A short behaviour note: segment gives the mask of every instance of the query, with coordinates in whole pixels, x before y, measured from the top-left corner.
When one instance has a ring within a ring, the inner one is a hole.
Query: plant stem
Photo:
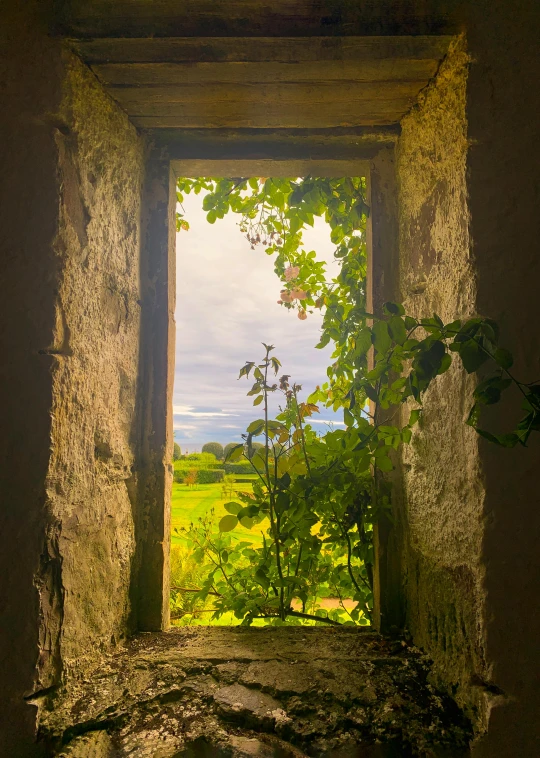
[[[285,621],[284,595],[284,580],[281,563],[281,559],[279,541],[279,516],[277,525],[275,518],[275,494],[274,489],[271,484],[271,478],[269,464],[269,446],[268,423],[268,392],[267,388],[268,384],[269,351],[267,347],[265,362],[264,384],[263,388],[264,396],[265,438],[265,470],[269,495],[270,517],[276,552],[276,560],[278,575],[280,579],[280,618]]]

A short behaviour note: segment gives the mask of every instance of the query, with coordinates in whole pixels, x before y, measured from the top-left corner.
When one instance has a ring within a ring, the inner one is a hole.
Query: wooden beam
[[[217,128],[225,127],[234,128],[321,128],[397,124],[405,113],[411,108],[411,98],[404,98],[400,100],[343,103],[331,109],[326,102],[293,103],[276,106],[270,109],[262,108],[256,103],[229,103],[226,108],[223,102],[213,103],[173,103],[145,104],[136,112],[129,112],[130,120],[137,126],[147,128]]]
[[[246,107],[252,110],[270,108],[278,110],[287,105],[297,105],[317,103],[333,109],[338,104],[357,104],[366,110],[380,102],[389,103],[406,100],[412,103],[422,87],[422,83],[393,81],[360,83],[345,81],[338,84],[325,82],[269,84],[207,83],[202,86],[190,84],[163,86],[112,86],[107,89],[112,97],[125,107],[128,113],[140,113],[150,105],[171,105],[175,103],[195,106],[199,104],[221,104],[224,113]]]
[[[172,168],[178,176],[195,177],[199,176],[228,177],[238,176],[247,177],[259,176],[264,177],[288,177],[311,176],[328,177],[365,176],[369,168],[369,163],[363,159],[341,160],[300,160],[296,159],[284,160],[260,159],[232,160],[181,159],[172,161]]]
[[[416,35],[454,33],[457,27],[449,11],[453,4],[440,0],[278,0],[272,3],[261,0],[162,0],[56,0],[56,29],[58,33],[81,37],[101,37],[108,36],[131,37],[172,36],[274,36],[395,35]]]
[[[321,61],[302,64],[274,62],[252,63],[151,63],[121,64],[94,64],[91,68],[104,84],[118,86],[152,86],[221,83],[233,83],[320,82],[381,82],[390,81],[427,82],[436,72],[440,61],[434,59],[418,60],[383,59],[371,62],[343,61]]]
[[[191,159],[220,161],[227,160],[259,160],[282,161],[298,160],[343,161],[368,160],[377,154],[382,148],[394,145],[399,135],[399,126],[368,127],[321,129],[153,129],[148,132],[149,139],[159,148],[165,148],[172,159],[180,160]]]
[[[376,61],[393,60],[405,62],[439,60],[444,57],[452,38],[447,36],[384,36],[366,37],[358,36],[336,37],[257,37],[210,37],[199,38],[179,37],[75,39],[69,42],[87,63],[254,63],[268,62],[283,63],[315,63],[319,61],[356,61],[368,64]]]

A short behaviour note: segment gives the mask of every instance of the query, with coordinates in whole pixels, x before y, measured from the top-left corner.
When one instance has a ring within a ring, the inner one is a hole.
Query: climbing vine
[[[386,303],[381,315],[370,314],[365,311],[365,225],[367,212],[363,179],[296,179],[179,180],[179,203],[186,192],[207,192],[202,203],[211,224],[231,210],[241,215],[240,228],[252,248],[262,245],[269,255],[276,255],[275,269],[282,282],[280,305],[297,311],[302,320],[316,307],[324,311],[320,348],[332,341],[335,346],[327,382],[303,401],[300,387],[284,372],[272,345],[265,345],[263,358],[245,363],[238,376],[254,381],[247,394],[264,413],[248,426],[241,443],[229,450],[228,460],[247,459],[257,475],[253,490],[224,505],[228,513],[216,527],[208,518],[193,524],[187,535],[198,559],[207,561],[208,573],[196,596],[203,604],[211,594],[216,618],[230,610],[246,625],[261,617],[276,623],[301,623],[308,618],[325,623],[369,624],[373,609],[373,526],[390,504],[390,489],[387,477],[394,467],[395,451],[411,440],[413,429],[421,418],[424,393],[436,378],[448,370],[457,355],[466,373],[483,372],[474,392],[467,422],[489,441],[505,447],[526,444],[531,432],[540,431],[540,383],[521,383],[512,372],[512,354],[500,346],[497,323],[481,317],[444,323],[437,315],[419,320],[406,315],[401,304]],[[325,280],[324,265],[302,247],[302,230],[317,215],[324,215],[331,228],[341,272],[331,283]],[[489,431],[480,426],[482,406],[495,405],[511,386],[522,399],[521,416],[513,431]],[[345,428],[317,435],[309,422],[322,404],[343,411]],[[231,539],[231,533],[237,525],[262,531],[262,546]],[[269,417],[269,395],[281,394],[280,412],[274,419]],[[321,610],[320,603],[326,597],[335,598],[335,607]],[[262,439],[263,448],[253,455],[254,439]]]

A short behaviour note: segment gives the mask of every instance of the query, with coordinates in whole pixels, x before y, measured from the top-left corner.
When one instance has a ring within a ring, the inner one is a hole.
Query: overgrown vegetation
[[[420,417],[424,393],[436,378],[448,370],[456,354],[467,374],[482,370],[467,423],[491,442],[506,447],[525,445],[532,431],[540,431],[540,384],[522,384],[511,372],[513,356],[499,345],[498,327],[492,320],[479,317],[445,324],[437,315],[418,320],[405,314],[401,304],[387,303],[382,314],[365,313],[365,227],[367,210],[362,179],[305,179],[299,180],[279,179],[180,179],[179,202],[183,192],[208,192],[202,203],[211,224],[230,210],[241,215],[240,227],[252,247],[262,244],[268,254],[276,255],[276,272],[282,281],[280,303],[304,320],[315,307],[325,311],[319,348],[333,341],[334,349],[327,382],[302,401],[301,388],[284,373],[270,345],[261,360],[245,363],[239,376],[255,380],[248,394],[264,413],[245,430],[244,442],[227,451],[227,461],[246,459],[258,477],[252,493],[247,493],[225,505],[228,512],[215,530],[211,520],[202,519],[188,531],[196,562],[207,564],[207,573],[193,598],[203,604],[212,595],[215,618],[231,610],[246,625],[261,617],[277,624],[308,619],[330,623],[369,624],[373,607],[373,526],[389,506],[390,491],[387,476],[393,469],[393,452],[409,442]],[[331,283],[325,280],[324,263],[317,261],[315,252],[302,249],[302,228],[322,214],[331,227],[341,271]],[[522,415],[514,430],[497,434],[480,427],[481,407],[496,404],[511,386],[522,399]],[[321,404],[342,410],[346,428],[317,436],[308,422]],[[254,528],[267,518],[261,547],[231,540],[230,532],[239,526]],[[271,393],[282,393],[282,409],[275,419],[269,418],[268,399]],[[338,607],[322,615],[316,604],[326,594],[338,599]],[[353,598],[356,606],[348,610],[342,600]],[[254,455],[255,437],[263,438],[262,445]]]

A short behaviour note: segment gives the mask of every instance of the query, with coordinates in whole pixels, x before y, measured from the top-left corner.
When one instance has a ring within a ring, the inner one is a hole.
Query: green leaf
[[[229,558],[229,554],[227,550],[225,548],[221,553],[221,558],[222,562],[226,564],[228,562]]]
[[[362,383],[362,388],[366,395],[372,402],[377,403],[379,399],[378,395],[375,388],[371,385],[366,382]]]
[[[253,402],[253,406],[257,406],[262,403],[264,399],[264,395],[262,394],[255,398],[255,399]]]
[[[395,315],[390,318],[388,325],[388,330],[391,337],[398,345],[403,345],[406,340],[407,336],[407,331],[403,320],[399,315]]]
[[[277,374],[280,367],[281,367],[281,363],[280,362],[277,358],[273,357],[271,359],[272,366],[274,370],[275,374]]]
[[[213,224],[214,224],[217,218],[217,214],[215,210],[211,210],[207,215],[207,219],[208,223]]]
[[[220,521],[218,527],[220,532],[227,532],[233,530],[237,526],[238,522],[238,518],[234,515],[231,514],[223,517]]]
[[[265,425],[264,420],[260,419],[252,422],[247,428],[247,432],[253,436],[258,436],[264,431]]]
[[[214,195],[210,193],[203,198],[202,206],[203,210],[208,211],[212,210],[214,208],[216,199]]]
[[[478,402],[487,405],[495,404],[500,400],[502,391],[508,388],[511,384],[513,380],[500,377],[499,375],[494,377],[490,377],[478,384],[474,391],[474,396]]]
[[[470,411],[467,419],[466,424],[475,428],[476,428],[479,421],[480,415],[481,410],[479,405],[476,402],[472,407]]]
[[[488,360],[489,356],[483,351],[475,340],[471,339],[466,341],[458,343],[459,347],[458,351],[465,369],[467,373],[472,373],[476,371]]]
[[[444,326],[444,331],[449,335],[447,336],[451,336],[456,333],[461,329],[462,324],[461,320],[456,320]]]
[[[255,573],[255,579],[266,591],[270,586],[270,582],[266,574],[263,570],[259,568]]]
[[[442,357],[440,367],[438,371],[438,375],[440,375],[444,373],[450,368],[452,361],[452,360],[451,356],[447,353]]]
[[[355,353],[357,357],[367,354],[372,345],[371,333],[371,329],[365,327],[358,332],[355,339]]]
[[[400,316],[404,315],[405,311],[403,305],[392,302],[386,302],[383,306],[383,311],[389,315],[396,315]]]
[[[407,332],[409,332],[416,327],[418,323],[417,320],[409,316],[405,316],[404,321],[405,327],[407,330]]]
[[[375,464],[378,469],[384,472],[388,472],[393,470],[393,464],[388,456],[379,456],[375,458]]]
[[[484,438],[493,443],[506,448],[513,448],[521,441],[518,435],[514,433],[498,435],[493,434],[484,430],[476,429],[477,433]]]
[[[234,462],[240,460],[241,456],[242,457],[244,446],[242,442],[229,450],[225,458],[225,462]]]
[[[241,504],[240,504],[236,502],[229,502],[224,505],[224,508],[227,512],[236,516],[242,508]]]
[[[387,323],[384,321],[377,321],[372,328],[372,341],[376,350],[380,353],[384,353],[391,347],[392,341],[390,337]]]
[[[513,363],[513,357],[511,352],[506,349],[502,348],[498,348],[495,352],[493,356],[495,361],[500,367],[504,369],[508,369],[512,367]]]
[[[412,410],[410,416],[408,426],[411,427],[415,425],[418,421],[421,415],[422,411],[422,409],[414,409],[416,410]]]

